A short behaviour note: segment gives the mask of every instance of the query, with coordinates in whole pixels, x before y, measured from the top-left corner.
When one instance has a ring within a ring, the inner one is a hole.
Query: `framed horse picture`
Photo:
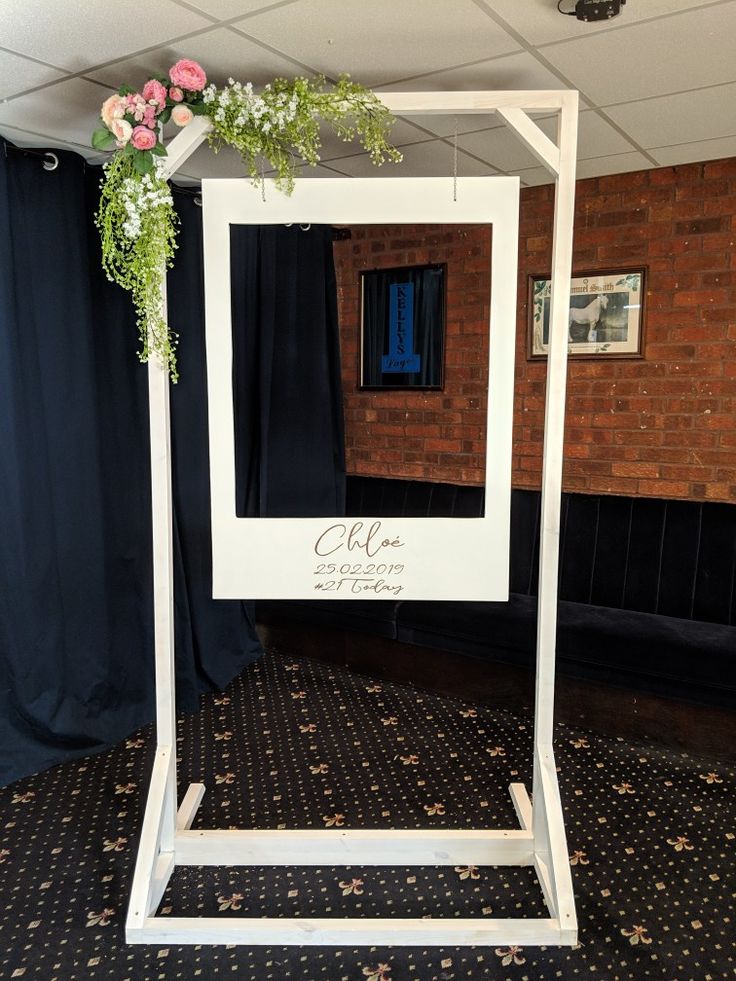
[[[569,303],[568,358],[643,358],[643,338],[646,271],[644,267],[604,271],[579,272],[572,277]],[[529,359],[546,358],[548,349],[551,280],[542,276],[529,276],[527,354]]]

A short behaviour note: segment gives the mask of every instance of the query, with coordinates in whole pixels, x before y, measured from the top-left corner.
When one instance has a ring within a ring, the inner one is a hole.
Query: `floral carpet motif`
[[[530,981],[597,977],[605,981],[658,978],[706,981],[733,976],[736,968],[736,916],[734,908],[734,769],[725,764],[558,726],[556,751],[580,928],[577,948],[348,948],[128,947],[123,926],[153,750],[153,731],[148,727],[102,755],[61,765],[0,791],[0,978],[40,981],[190,979],[370,981],[455,981],[485,978]],[[516,827],[507,784],[531,779],[531,722],[509,713],[447,699],[312,662],[271,653],[246,671],[223,693],[203,697],[200,712],[179,721],[180,796],[191,781],[208,786],[193,827],[321,828]],[[257,916],[538,917],[547,915],[534,872],[524,868],[490,869],[470,865],[446,868],[184,868],[176,871],[161,903],[160,915]]]

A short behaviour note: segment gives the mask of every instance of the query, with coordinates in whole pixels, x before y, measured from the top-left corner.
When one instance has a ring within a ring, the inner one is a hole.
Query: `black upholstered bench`
[[[730,708],[736,704],[736,507],[728,504],[569,494],[562,496],[560,595],[557,647],[559,675]],[[258,617],[265,623],[294,623],[350,631],[487,660],[532,667],[534,661],[540,496],[534,491],[515,490],[512,495],[510,598],[506,603],[299,601],[259,602]],[[483,492],[480,488],[387,479],[352,477],[348,480],[348,515],[472,517],[483,512]]]

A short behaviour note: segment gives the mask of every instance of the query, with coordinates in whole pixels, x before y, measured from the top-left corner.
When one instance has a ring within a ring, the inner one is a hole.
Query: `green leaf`
[[[194,115],[207,115],[209,111],[209,106],[204,103],[200,102],[201,103],[192,103],[188,105],[190,109]]]
[[[157,143],[151,150],[150,152],[155,155],[162,156],[167,156],[167,151],[165,147],[162,143]]]
[[[167,123],[170,119],[171,115],[171,108],[173,105],[173,101],[172,104],[167,106],[161,113],[158,118],[159,121],[162,125]]]
[[[141,175],[145,175],[151,172],[153,168],[153,157],[151,151],[137,151],[134,160],[134,167],[137,173]]]
[[[135,148],[132,143],[128,142],[123,148],[122,153],[125,156],[131,156],[138,152]]]
[[[97,150],[107,150],[113,148],[115,144],[115,136],[104,126],[95,130],[92,135],[91,142],[93,148]]]
[[[136,90],[129,85],[123,83],[118,90],[118,95],[123,96],[131,94],[134,94]]]

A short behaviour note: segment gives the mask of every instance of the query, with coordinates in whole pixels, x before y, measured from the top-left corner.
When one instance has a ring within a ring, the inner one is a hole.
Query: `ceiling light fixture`
[[[562,0],[558,0],[557,8],[560,13],[570,16],[574,16],[579,20],[588,22],[608,20],[618,15],[627,0],[576,0],[573,10],[561,10]]]

